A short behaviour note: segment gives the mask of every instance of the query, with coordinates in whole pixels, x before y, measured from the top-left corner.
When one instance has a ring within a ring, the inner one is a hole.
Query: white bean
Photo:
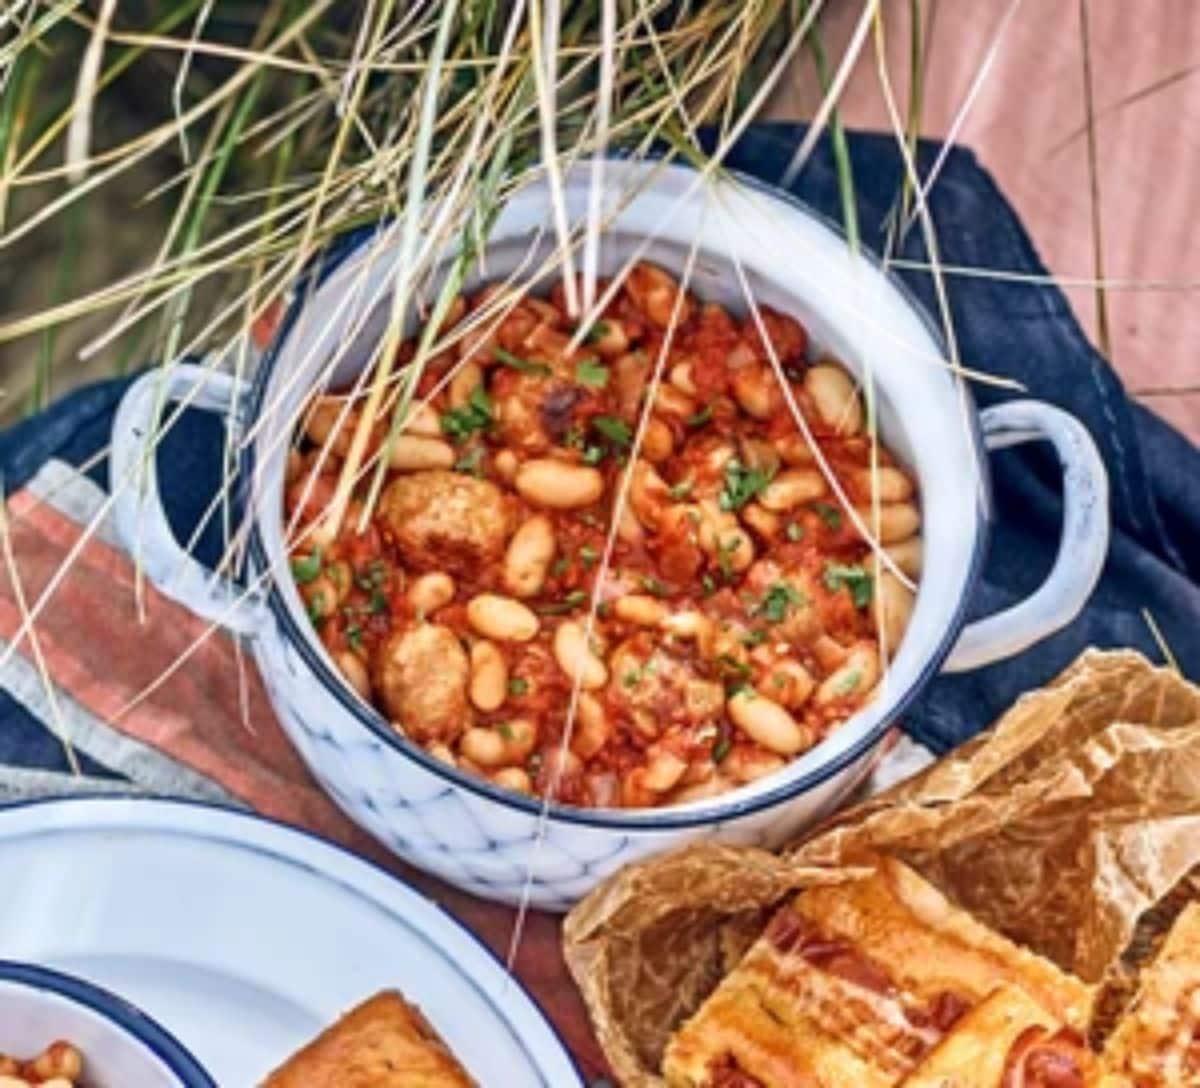
[[[502,652],[493,642],[485,639],[473,643],[470,652],[471,675],[469,689],[470,701],[481,711],[488,712],[498,709],[503,703],[507,695],[508,675],[508,664]]]
[[[743,746],[736,746],[722,762],[721,769],[738,783],[745,784],[777,772],[786,765],[786,761],[779,755],[772,752],[759,751]]]
[[[491,593],[483,593],[472,598],[467,605],[467,618],[472,627],[480,634],[488,638],[525,642],[535,637],[540,625],[537,615],[525,605],[514,599]]]
[[[653,793],[662,793],[674,788],[679,783],[687,769],[687,762],[669,749],[652,747],[648,752],[648,758],[642,774],[642,784]]]
[[[917,507],[911,503],[886,503],[879,506],[879,525],[875,527],[873,509],[869,506],[861,506],[856,508],[859,515],[869,534],[874,534],[877,530],[879,543],[889,545],[906,540],[914,535],[920,527],[921,519]]]
[[[495,453],[493,460],[493,467],[498,475],[508,483],[512,483],[516,476],[519,466],[519,461],[516,455],[511,449],[503,448]]]
[[[438,438],[442,435],[438,414],[430,404],[421,403],[411,405],[402,427],[404,433],[420,436]]]
[[[645,626],[658,626],[668,616],[668,609],[663,602],[649,595],[631,594],[617,599],[613,604],[613,613],[619,619],[625,622]]]
[[[815,681],[809,672],[800,662],[790,658],[784,658],[774,663],[771,669],[768,684],[771,695],[789,709],[798,709],[806,703],[815,688]]]
[[[451,406],[457,408],[467,404],[475,390],[483,384],[483,371],[479,364],[473,361],[461,364],[449,382],[448,391],[448,399]]]
[[[915,604],[914,594],[891,572],[883,570],[876,584],[874,594],[875,618],[880,630],[882,647],[889,656],[894,656],[909,623]]]
[[[780,755],[793,756],[811,745],[812,739],[808,731],[799,724],[784,707],[763,695],[749,690],[742,690],[729,697],[727,707],[730,719],[752,739],[764,747]]]
[[[552,459],[533,459],[522,464],[516,473],[515,486],[520,495],[533,504],[553,509],[574,509],[588,506],[597,502],[603,494],[604,483],[602,474],[593,467],[568,463]]]
[[[784,512],[823,496],[827,490],[826,482],[821,472],[816,469],[798,468],[788,468],[777,474],[765,487],[758,500],[767,509],[778,512]]]
[[[820,364],[810,368],[804,376],[804,386],[812,401],[819,417],[826,427],[841,435],[854,435],[862,432],[864,424],[862,404],[852,379],[840,366],[829,364]]]
[[[814,696],[815,702],[821,705],[847,698],[858,700],[875,686],[879,677],[879,655],[873,643],[860,641],[850,648],[843,663],[822,681]]]
[[[691,362],[681,362],[674,365],[671,369],[669,376],[670,383],[690,396],[695,396],[698,390],[694,382]]]
[[[912,497],[915,492],[913,481],[904,471],[893,466],[880,466],[874,471],[869,467],[856,469],[851,477],[858,495],[869,502],[872,496],[877,494],[880,501],[884,503],[904,502]]]
[[[697,405],[694,399],[674,385],[669,383],[661,383],[658,387],[655,399],[655,410],[663,414],[683,419],[689,418],[697,412]]]
[[[465,731],[459,742],[460,753],[466,758],[484,768],[494,768],[519,764],[529,756],[536,744],[537,732],[535,724],[528,719],[519,718],[491,727],[472,727]]]
[[[344,651],[337,654],[335,659],[340,671],[353,689],[365,700],[370,700],[372,691],[368,670],[360,658],[352,652]]]
[[[449,574],[442,572],[432,572],[420,576],[408,587],[407,596],[410,604],[419,617],[425,618],[452,601],[455,593],[455,582]]]
[[[633,466],[628,492],[629,504],[640,523],[650,530],[657,528],[659,520],[670,504],[669,490],[664,480],[650,464],[640,458]]]
[[[516,597],[525,598],[534,596],[542,590],[550,564],[554,558],[557,546],[553,524],[547,515],[536,515],[524,522],[510,540],[504,560],[503,577],[505,587]]]
[[[769,419],[782,406],[782,398],[776,383],[775,375],[768,367],[758,364],[752,364],[735,370],[731,383],[734,395],[739,405],[747,414],[756,419],[763,420]]]
[[[391,468],[398,471],[414,471],[451,468],[455,461],[454,448],[447,442],[440,439],[411,434],[401,434],[393,437],[388,453],[388,463]]]
[[[776,440],[774,444],[782,459],[790,465],[812,465],[815,461],[815,454],[807,439],[800,432],[794,432]]]
[[[688,321],[691,310],[690,300],[685,295],[679,299],[680,289],[676,281],[661,268],[641,261],[631,269],[623,286],[637,307],[655,324],[662,328],[668,327],[674,317],[680,323]]]
[[[887,546],[885,550],[899,569],[909,577],[915,579],[919,577],[922,570],[923,548],[921,537],[915,535],[905,540]]]
[[[597,697],[583,690],[580,694],[577,709],[577,715],[571,738],[571,750],[583,760],[588,760],[603,748],[610,735],[611,727],[604,705]]]
[[[589,341],[588,347],[593,349],[604,358],[618,357],[628,351],[630,341],[621,322],[611,318],[605,318],[598,322],[593,336]]]
[[[492,781],[503,788],[526,794],[532,793],[532,784],[529,774],[523,769],[516,767],[504,767],[490,775]]]
[[[648,422],[644,435],[641,450],[644,457],[653,463],[661,463],[669,459],[674,451],[674,438],[670,427],[660,419],[654,418]]]
[[[573,681],[578,680],[584,690],[595,690],[603,687],[608,682],[608,670],[602,659],[588,646],[585,629],[578,623],[569,620],[560,624],[555,633],[553,647],[556,660],[560,667]]]

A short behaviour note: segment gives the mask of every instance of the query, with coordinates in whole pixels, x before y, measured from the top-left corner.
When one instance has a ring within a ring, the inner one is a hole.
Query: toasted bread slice
[[[1177,918],[1152,965],[1143,971],[1135,1000],[1106,1043],[1102,1063],[1113,1084],[1135,1084],[1140,1088],[1176,1088],[1200,1085],[1200,904],[1190,904]]]
[[[1063,1027],[1035,1001],[1018,987],[1004,985],[962,1017],[903,1083],[903,1088],[1000,1088],[1008,1084],[1043,1084],[1040,1068],[1048,1064],[1054,1071],[1056,1085],[1074,1084],[1081,1088],[1095,1085],[1098,1076],[1094,1059],[1080,1036]]]
[[[418,1009],[407,1002],[398,992],[384,991],[355,1007],[268,1077],[262,1088],[476,1088],[474,1083]]]
[[[896,1084],[912,1072],[959,1018],[1007,983],[1041,1007],[1050,1023],[1086,1024],[1093,998],[1092,989],[1039,957],[1016,946],[957,909],[918,875],[895,861],[882,861],[872,875],[857,881],[805,890],[777,912],[764,934],[690,1021],[684,1024],[667,1046],[662,1070],[672,1088],[704,1088],[733,1082],[728,1069],[765,1088],[834,1088]]]

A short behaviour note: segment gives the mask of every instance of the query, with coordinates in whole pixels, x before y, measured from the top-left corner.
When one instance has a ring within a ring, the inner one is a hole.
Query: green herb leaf
[[[560,577],[568,571],[570,567],[570,559],[566,556],[560,556],[555,560],[550,569],[550,573],[552,577]]]
[[[686,423],[688,427],[695,428],[699,428],[711,420],[713,416],[713,405],[707,404],[697,412],[687,418]]]
[[[713,747],[711,753],[711,758],[714,763],[719,763],[723,761],[729,753],[732,746],[732,741],[730,735],[726,734],[719,737]]]
[[[515,677],[508,680],[507,689],[510,694],[518,696],[526,694],[530,686],[528,680],[520,677]]]
[[[589,545],[582,545],[579,550],[579,556],[584,567],[589,568],[593,566],[599,559],[599,554],[596,549]]]
[[[608,335],[610,328],[607,322],[601,321],[597,321],[590,328],[585,338],[588,343],[594,343]]]
[[[800,541],[805,535],[803,525],[797,522],[792,522],[787,525],[785,532],[788,540],[794,542]]]
[[[667,587],[661,580],[654,576],[650,575],[643,575],[641,578],[642,587],[650,594],[661,597],[667,595]]]
[[[352,625],[346,628],[346,641],[351,648],[357,651],[361,651],[362,647],[362,635],[361,628],[356,625]]]
[[[461,472],[478,477],[483,476],[482,463],[485,451],[483,446],[475,446],[466,452],[454,465],[455,470]]]
[[[824,502],[815,502],[812,507],[824,523],[831,529],[835,531],[840,530],[843,521],[841,511],[836,507]]]
[[[503,721],[496,724],[495,728],[504,740],[511,742],[514,738],[514,733],[510,724]]]
[[[472,392],[466,403],[459,407],[448,410],[441,417],[441,426],[444,433],[457,442],[461,442],[475,432],[487,429],[493,422],[491,400],[483,386],[479,384]]]
[[[582,459],[585,464],[590,465],[596,465],[604,458],[605,452],[603,448],[597,445],[588,445],[583,449]]]
[[[701,584],[705,597],[710,596],[716,592],[716,585],[714,580],[710,574],[706,573],[701,577]]]
[[[552,370],[547,364],[525,360],[499,347],[493,347],[492,351],[495,358],[504,365],[523,373],[547,377],[552,375]]]
[[[609,368],[601,364],[597,359],[589,357],[579,361],[575,371],[575,378],[578,383],[588,388],[595,390],[605,389],[609,380]]]
[[[835,592],[844,587],[848,589],[856,607],[865,608],[870,604],[873,596],[873,576],[860,566],[851,566],[829,563],[826,567],[824,575],[824,583],[830,590]]]
[[[570,591],[561,601],[537,606],[536,611],[542,614],[548,615],[565,614],[582,604],[587,598],[586,592],[580,589]]]
[[[755,628],[746,632],[741,639],[742,644],[748,647],[752,647],[760,645],[767,639],[768,635],[767,631],[762,628]]]
[[[293,557],[290,563],[292,574],[296,582],[301,585],[305,585],[314,581],[321,572],[322,562],[322,551],[321,547],[315,547],[307,557]]]
[[[858,687],[862,679],[861,673],[855,669],[849,673],[839,681],[834,690],[837,695],[846,695],[855,691]]]
[[[784,582],[776,582],[771,586],[758,606],[754,610],[754,614],[763,616],[772,623],[779,623],[784,619],[790,607],[806,603],[806,597],[791,585]]]
[[[669,492],[670,496],[674,499],[682,499],[687,497],[692,492],[695,482],[692,478],[688,478],[670,487]]]
[[[306,609],[310,621],[316,624],[326,616],[326,609],[325,594],[319,591],[311,595],[307,602]]]
[[[605,438],[615,445],[622,447],[629,447],[632,440],[632,433],[627,423],[616,417],[604,415],[594,416],[591,422],[594,429]]]
[[[735,458],[730,460],[725,467],[725,485],[718,499],[720,508],[725,511],[738,511],[767,487],[773,475],[760,469],[748,468]]]

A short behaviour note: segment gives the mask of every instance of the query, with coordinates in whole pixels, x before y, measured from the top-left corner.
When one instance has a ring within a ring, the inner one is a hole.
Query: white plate
[[[388,874],[324,841],[254,816],[183,802],[96,798],[24,803],[0,809],[0,958],[43,964],[97,983],[143,1008],[195,1055],[223,1088],[249,1088],[351,1006],[382,988],[397,988],[419,1006],[475,1078],[483,1085],[564,1087],[583,1084],[567,1052],[529,996],[477,939],[434,904]]]

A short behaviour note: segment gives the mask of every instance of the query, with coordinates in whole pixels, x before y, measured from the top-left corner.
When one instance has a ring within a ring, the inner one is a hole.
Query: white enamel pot
[[[938,671],[974,668],[1019,652],[1072,621],[1095,586],[1108,547],[1107,478],[1093,443],[1079,421],[1046,404],[1021,399],[977,412],[966,389],[943,364],[938,337],[903,289],[867,257],[852,255],[837,230],[790,197],[745,178],[702,182],[683,167],[612,161],[604,166],[607,222],[600,253],[601,274],[612,274],[635,252],[679,273],[698,243],[692,286],[697,295],[745,312],[737,264],[760,302],[801,318],[815,342],[874,379],[882,438],[920,479],[925,571],[910,624],[879,698],[782,772],[716,799],[659,810],[592,811],[552,805],[543,817],[538,803],[452,769],[395,734],[379,714],[350,691],[314,634],[289,572],[281,516],[288,420],[332,368],[332,385],[348,384],[366,361],[385,324],[400,242],[398,225],[383,225],[342,240],[296,294],[280,332],[253,380],[240,389],[230,377],[188,365],[147,374],[127,394],[114,425],[112,460],[118,523],[154,583],[189,608],[249,638],[280,721],[323,787],[351,817],[406,860],[484,898],[513,902],[527,889],[534,906],[563,910],[623,863],[703,838],[770,847],[782,843],[838,803],[863,777],[888,729]],[[225,413],[242,448],[242,485],[251,534],[246,588],[229,586],[184,553],[166,525],[153,478],[142,480],[143,435],[156,405],[169,399]],[[1025,601],[964,628],[965,613],[985,552],[991,510],[986,450],[1036,440],[1052,442],[1064,473],[1065,516],[1059,555],[1044,583]],[[549,197],[543,178],[519,189],[496,219],[486,253],[486,280],[541,267],[553,248]],[[590,169],[583,163],[565,176],[565,200],[573,223],[585,220]]]

